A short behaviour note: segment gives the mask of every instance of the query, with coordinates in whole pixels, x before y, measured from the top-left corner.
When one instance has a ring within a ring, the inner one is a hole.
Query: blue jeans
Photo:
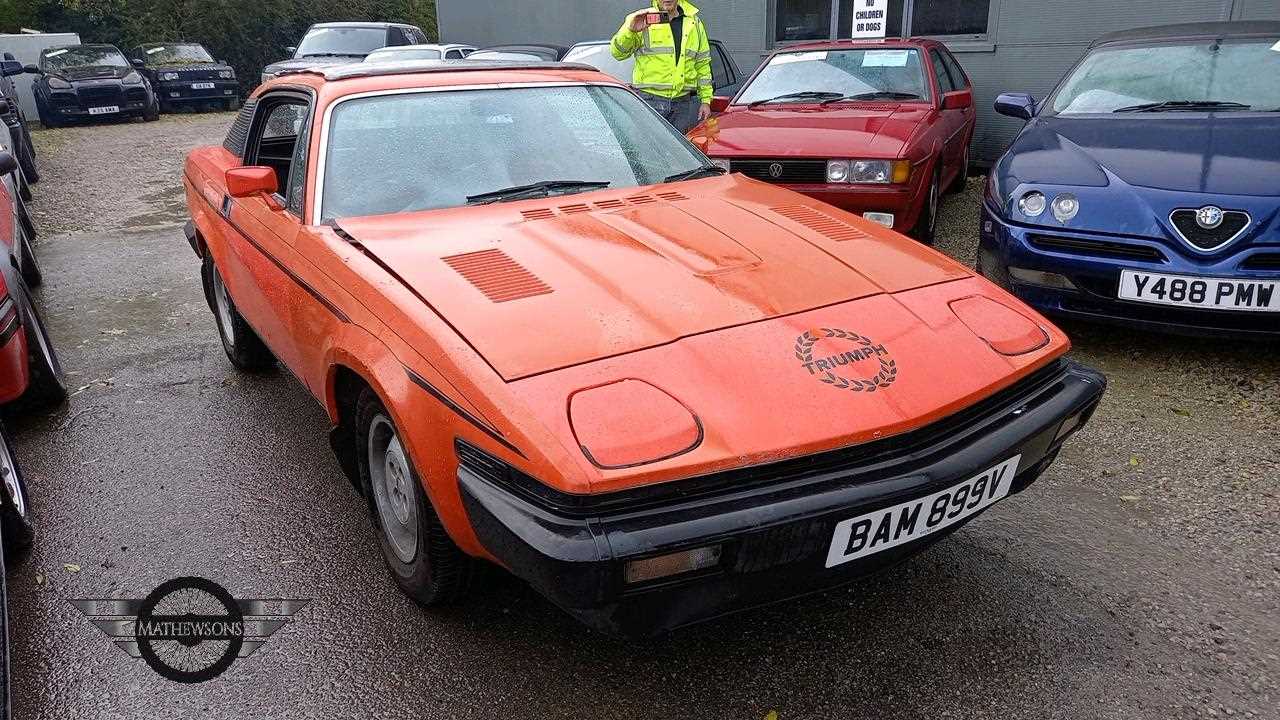
[[[667,99],[641,91],[639,93],[646,103],[662,116],[681,133],[685,133],[698,123],[698,113],[701,103],[696,94],[690,94],[676,99]]]

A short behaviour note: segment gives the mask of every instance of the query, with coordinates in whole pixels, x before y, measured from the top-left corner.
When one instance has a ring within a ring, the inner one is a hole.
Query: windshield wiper
[[[905,100],[916,99],[920,99],[920,96],[916,94],[896,91],[872,91],[831,98],[818,103],[823,106],[833,103],[845,101],[873,99],[900,99]]]
[[[753,108],[759,105],[780,101],[792,99],[811,99],[839,97],[840,93],[828,91],[799,91],[759,100],[749,103],[747,108]]]
[[[1226,101],[1198,100],[1179,100],[1148,103],[1123,107],[1114,110],[1115,113],[1142,112],[1191,111],[1206,109],[1211,110],[1246,110],[1251,109],[1252,105]]]
[[[606,181],[556,180],[548,180],[524,185],[520,185],[488,192],[467,196],[467,204],[472,205],[487,204],[497,202],[548,196],[555,192],[562,194],[586,191],[608,187],[611,183]]]
[[[670,183],[696,179],[707,175],[716,176],[727,174],[725,173],[729,172],[722,167],[715,165],[705,165],[690,171],[674,174],[665,178],[663,183]]]

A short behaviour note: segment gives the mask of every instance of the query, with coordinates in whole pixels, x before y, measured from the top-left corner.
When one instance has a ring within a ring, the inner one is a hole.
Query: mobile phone
[[[669,23],[670,21],[670,15],[666,12],[651,12],[646,15],[646,20],[649,25]]]

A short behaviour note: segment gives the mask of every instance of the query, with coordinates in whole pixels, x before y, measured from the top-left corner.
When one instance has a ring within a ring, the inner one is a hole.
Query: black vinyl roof
[[[550,62],[489,61],[471,61],[465,60],[423,60],[380,62],[367,62],[313,67],[294,70],[287,70],[280,75],[311,74],[322,76],[325,80],[332,81],[357,78],[409,74],[448,73],[488,71],[565,70],[599,72],[594,66],[577,63]]]
[[[1185,39],[1207,39],[1249,37],[1268,37],[1280,40],[1280,22],[1272,21],[1237,21],[1233,22],[1211,22],[1176,24],[1142,28],[1113,32],[1100,37],[1092,43],[1091,47],[1108,44]]]

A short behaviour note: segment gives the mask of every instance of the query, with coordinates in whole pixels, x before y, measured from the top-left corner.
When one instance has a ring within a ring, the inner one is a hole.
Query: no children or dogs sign
[[[852,38],[882,38],[886,36],[887,7],[889,0],[854,0],[856,4],[853,21]]]

